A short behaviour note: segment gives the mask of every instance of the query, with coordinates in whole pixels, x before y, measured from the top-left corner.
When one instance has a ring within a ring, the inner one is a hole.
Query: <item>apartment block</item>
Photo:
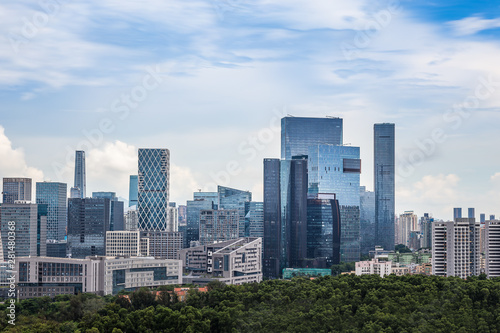
[[[486,274],[490,277],[500,277],[500,221],[498,220],[485,221],[485,264]]]

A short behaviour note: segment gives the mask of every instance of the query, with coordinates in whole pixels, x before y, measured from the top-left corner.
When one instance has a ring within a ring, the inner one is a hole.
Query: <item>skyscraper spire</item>
[[[86,198],[86,181],[85,158],[85,151],[76,151],[75,156],[75,168],[74,185],[71,189],[70,198]]]

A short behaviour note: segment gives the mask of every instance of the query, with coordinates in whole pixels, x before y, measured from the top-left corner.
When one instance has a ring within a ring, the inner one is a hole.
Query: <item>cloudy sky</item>
[[[137,149],[145,146],[171,149],[171,200],[183,204],[198,189],[215,190],[215,183],[253,191],[256,201],[262,198],[262,158],[280,156],[279,118],[287,114],[298,116],[335,116],[344,118],[344,142],[360,147],[363,161],[362,184],[373,190],[373,123],[396,122],[397,150],[397,213],[412,209],[420,215],[428,211],[438,218],[450,219],[453,207],[476,207],[477,212],[500,215],[500,157],[498,153],[500,114],[500,3],[493,1],[440,0],[436,1],[302,0],[152,0],[145,2],[126,0],[3,0],[0,5],[0,99],[0,177],[19,176],[73,183],[74,149],[87,151],[88,191],[116,191],[120,197],[128,198],[128,176],[137,172]]]

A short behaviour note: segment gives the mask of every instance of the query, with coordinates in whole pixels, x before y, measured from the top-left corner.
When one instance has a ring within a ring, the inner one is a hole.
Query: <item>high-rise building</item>
[[[148,232],[142,232],[141,237],[149,239],[149,250],[150,256],[154,256],[155,258],[170,259],[178,259],[178,255],[179,251],[183,248],[183,236],[181,232],[155,231]]]
[[[142,238],[139,231],[108,231],[106,234],[106,256],[123,256],[127,257],[148,256],[150,255],[149,250],[149,238]]]
[[[308,195],[313,196],[319,194],[334,194],[340,205],[340,213],[343,218],[340,223],[341,229],[341,261],[346,262],[352,262],[359,261],[360,257],[360,178],[361,168],[360,151],[359,147],[326,145],[309,146],[308,161],[309,188]]]
[[[432,224],[434,221],[434,219],[430,217],[428,213],[424,213],[424,215],[421,219],[421,224],[422,240],[421,247],[424,248],[432,248]]]
[[[245,202],[245,210],[247,213],[245,217],[245,237],[253,237],[253,238],[257,237],[264,238],[264,210],[263,206],[264,206],[263,202]]]
[[[375,193],[372,191],[367,191],[365,186],[360,186],[360,250],[361,254],[368,254],[371,249],[372,251],[375,247]]]
[[[475,209],[473,208],[468,208],[468,218],[475,218]]]
[[[186,216],[187,221],[186,232],[186,238],[184,241],[184,247],[190,247],[191,242],[195,242],[199,240],[200,211],[203,210],[218,209],[218,192],[195,192],[193,196],[194,196],[194,200],[191,201],[187,201]]]
[[[110,231],[122,231],[126,230],[125,228],[124,213],[124,202],[118,200],[115,192],[92,192],[92,198],[101,198],[110,200]]]
[[[129,207],[136,206],[137,206],[138,202],[138,176],[136,175],[130,175],[129,186]]]
[[[375,200],[375,243],[386,249],[390,249],[394,248],[395,238],[395,144],[395,124],[384,123],[384,124],[374,124],[374,178]]]
[[[308,155],[308,147],[321,144],[343,145],[343,120],[340,118],[314,118],[294,117],[288,116],[281,119],[281,159],[291,160],[293,156]]]
[[[495,215],[490,215],[490,216],[489,220],[492,221],[490,220],[495,220]]]
[[[264,175],[263,179],[264,185],[264,232],[263,245],[264,249],[263,262],[263,275],[268,278],[272,278],[276,279],[280,277],[280,269],[284,266],[280,262],[282,226],[281,219],[281,198],[280,175],[280,159],[264,159]]]
[[[9,235],[12,241],[12,231],[9,227],[15,226],[15,246],[14,250],[16,258],[24,256],[46,256],[46,236],[47,214],[47,205],[43,204],[39,205],[26,202],[18,201],[13,204],[4,204],[0,207],[1,215],[1,237],[3,249],[3,257],[5,261],[9,260],[9,253],[12,249],[9,245]]]
[[[500,221],[496,220],[490,220],[485,223],[485,263],[485,267],[486,273],[489,278],[500,277]]]
[[[51,182],[36,182],[36,204],[48,204],[47,227],[47,240],[61,241],[65,239],[67,223],[67,183]]]
[[[172,232],[176,232],[178,231],[179,223],[178,210],[175,202],[170,202],[169,204],[168,211],[168,215],[167,230],[165,231]]]
[[[170,154],[169,149],[139,149],[138,154],[138,202],[139,230],[144,231],[166,231],[167,227],[169,194]]]
[[[462,208],[454,208],[453,211],[453,219],[462,218]]]
[[[3,178],[3,203],[8,203],[13,204],[16,200],[27,201],[31,201],[32,195],[32,182],[31,178]]]
[[[453,221],[447,222],[436,222],[432,223],[432,269],[433,275],[444,276],[457,276],[463,278],[480,274],[480,223],[471,218],[457,218]]]
[[[75,151],[75,167],[74,182],[74,186],[71,190],[71,198],[86,198],[86,170],[85,151]]]
[[[222,210],[200,210],[200,223],[199,240],[202,246],[213,243],[235,239],[237,239],[239,234],[239,214],[238,210],[220,209]]]
[[[124,218],[124,226],[125,231],[137,231],[138,229],[138,213],[136,209],[129,209],[125,215]]]
[[[238,210],[239,214],[239,237],[245,237],[245,217],[247,212],[244,205],[252,200],[252,194],[248,191],[244,191],[222,186],[218,186],[218,195],[219,209],[234,209]]]
[[[407,211],[403,213],[405,214],[400,214],[399,218],[398,227],[398,236],[397,243],[402,244],[410,248],[410,236],[411,232],[419,231],[418,224],[418,218],[416,214],[412,211]]]
[[[111,207],[109,198],[87,198],[83,199],[77,198],[72,198],[68,200],[68,244],[70,253],[73,258],[84,258],[87,256],[105,256],[106,232],[110,230]]]
[[[486,215],[483,213],[481,213],[480,216],[480,223],[485,223],[486,219]]]

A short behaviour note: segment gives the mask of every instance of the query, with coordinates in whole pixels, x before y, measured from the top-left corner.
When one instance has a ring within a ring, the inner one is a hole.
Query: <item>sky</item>
[[[217,184],[253,191],[254,200],[262,200],[263,159],[280,157],[280,118],[286,115],[310,117],[340,116],[344,121],[344,142],[360,147],[362,162],[361,184],[373,191],[373,123],[396,123],[396,213],[414,210],[420,217],[425,211],[440,219],[451,219],[453,207],[475,207],[477,213],[500,215],[500,157],[499,151],[500,97],[500,3],[493,1],[420,1],[220,0],[152,0],[147,3],[127,0],[46,0],[42,1],[5,0],[0,3],[0,177],[30,177],[35,181],[58,181],[73,184],[74,150],[87,151],[87,191],[113,191],[127,200],[129,175],[137,173],[137,148],[169,148],[171,156],[170,200],[182,204],[192,198],[193,190],[214,191]]]

